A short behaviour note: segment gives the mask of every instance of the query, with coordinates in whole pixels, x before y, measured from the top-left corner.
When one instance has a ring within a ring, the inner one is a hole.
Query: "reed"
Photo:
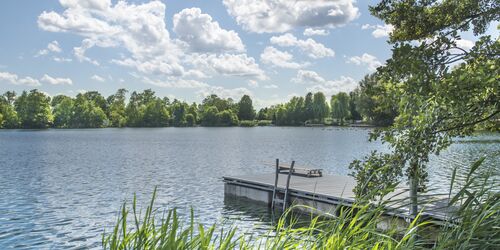
[[[490,175],[477,177],[474,173],[484,159],[480,159],[471,168],[463,185],[453,192],[454,185],[450,185],[450,204],[459,208],[445,225],[432,232],[435,237],[431,239],[424,236],[432,226],[419,215],[404,227],[389,223],[388,227],[380,229],[380,222],[388,219],[384,212],[385,203],[375,204],[361,201],[352,208],[339,208],[335,215],[326,215],[313,217],[304,225],[298,223],[298,217],[293,214],[296,207],[291,207],[280,217],[273,230],[264,235],[256,237],[246,236],[235,227],[219,227],[215,224],[205,226],[195,222],[193,211],[191,210],[189,223],[183,223],[175,209],[168,210],[160,217],[158,211],[153,210],[156,193],[155,189],[150,203],[143,214],[137,211],[135,195],[130,208],[124,203],[113,231],[103,234],[102,242],[104,249],[425,249],[429,248],[440,249],[500,249],[499,193],[491,190],[498,190],[498,184],[491,180]],[[454,170],[451,183],[455,183],[456,172]]]

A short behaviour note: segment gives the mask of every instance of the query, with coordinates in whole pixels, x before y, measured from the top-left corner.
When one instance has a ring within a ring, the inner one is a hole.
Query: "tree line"
[[[271,120],[273,124],[292,126],[303,125],[307,123],[345,125],[350,121],[363,121],[369,124],[380,126],[389,126],[394,122],[394,118],[398,115],[397,108],[397,98],[391,98],[383,83],[379,81],[377,75],[373,74],[364,77],[359,83],[358,87],[354,90],[348,93],[342,92],[331,96],[329,101],[322,92],[313,93],[309,93],[304,97],[292,97],[287,103],[275,105],[261,109],[257,114],[257,120]]]
[[[304,97],[293,97],[286,103],[265,107],[256,112],[253,106],[253,102],[250,96],[245,95],[237,102],[230,98],[225,99],[213,94],[204,98],[200,104],[194,103],[189,103],[175,99],[171,101],[168,97],[157,97],[155,92],[149,89],[139,92],[134,91],[130,95],[127,103],[127,89],[121,89],[106,98],[97,91],[90,91],[71,97],[64,95],[59,95],[51,97],[35,89],[28,91],[24,91],[19,95],[12,91],[5,92],[0,98],[0,128],[91,128],[114,127],[161,127],[174,126],[179,127],[200,126],[253,126],[258,125],[296,126],[311,123],[324,123],[328,120],[332,123],[343,125],[349,120],[363,120],[378,125],[391,124],[396,114],[393,102],[386,97],[381,86],[376,80],[376,76],[371,75],[362,80],[357,89],[349,93],[341,92],[332,96],[329,101],[322,92],[309,93]]]

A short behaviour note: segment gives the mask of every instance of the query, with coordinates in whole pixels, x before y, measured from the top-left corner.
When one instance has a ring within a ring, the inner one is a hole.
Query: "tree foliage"
[[[75,110],[74,109],[74,100],[67,96],[59,95],[54,97],[52,101],[54,120],[54,126],[60,128],[67,128],[72,127],[73,118]]]
[[[330,109],[325,96],[322,92],[316,92],[313,97],[313,119],[316,121],[323,122],[326,116],[327,117],[329,113]]]
[[[395,118],[398,114],[398,103],[399,99],[396,93],[392,93],[391,90],[390,85],[384,83],[376,73],[365,76],[359,83],[359,85],[353,93],[355,93],[355,102],[356,108],[360,115],[373,124],[380,126],[388,126],[393,124]]]
[[[421,188],[425,188],[427,177],[426,165],[431,154],[438,154],[449,145],[454,137],[470,135],[478,126],[499,130],[500,46],[499,38],[484,34],[490,24],[500,18],[500,3],[494,0],[434,1],[404,1],[386,0],[371,8],[372,14],[395,27],[390,39],[393,46],[393,54],[385,66],[379,69],[378,76],[383,83],[387,96],[398,96],[398,115],[393,126],[385,130],[373,134],[372,139],[380,138],[392,146],[392,154],[373,154],[362,162],[356,162],[352,164],[359,182],[378,181],[377,187],[390,186],[400,180],[396,177],[404,174]],[[464,32],[471,32],[479,38],[469,51],[456,45]],[[370,174],[372,162],[376,162],[378,166],[388,164],[389,160],[397,160],[399,168],[382,168]],[[368,178],[373,175],[390,176],[389,178]]]
[[[99,100],[95,98],[94,99],[95,95],[78,94],[75,99],[73,109],[75,110],[71,119],[71,126],[77,128],[99,128],[104,127],[107,123],[107,118],[105,113],[102,109],[98,104]],[[94,102],[96,99],[98,103]]]
[[[238,104],[238,116],[239,120],[253,120],[255,117],[255,111],[253,107],[252,99],[247,95],[243,95],[241,99]]]
[[[28,92],[24,91],[14,102],[15,109],[19,118],[21,128],[46,128],[52,126],[53,118],[50,105],[50,97],[43,93],[35,89]]]
[[[127,90],[123,89],[119,89],[115,94],[108,97],[107,100],[108,108],[109,106],[108,113],[108,117],[110,124],[110,126],[115,127],[123,127],[125,126],[127,121],[126,116],[126,96]]]
[[[344,125],[345,121],[350,115],[349,100],[349,96],[346,92],[341,92],[336,95],[332,95],[331,100],[332,118],[337,120],[338,121],[340,125]]]
[[[181,127],[202,125],[203,126],[229,126],[259,124],[273,124],[281,126],[302,126],[307,123],[324,123],[326,118],[334,116],[324,94],[320,92],[314,93],[307,93],[305,97],[293,96],[288,102],[262,108],[256,115],[251,97],[247,95],[242,96],[239,102],[235,103],[231,98],[222,98],[214,94],[206,96],[200,104],[194,102],[190,104],[186,102],[175,99],[171,101],[168,97],[159,98],[150,88],[140,92],[135,91],[131,92],[127,101],[127,89],[119,89],[114,93],[106,98],[97,91],[84,92],[74,97],[59,95],[49,98],[50,103],[44,114],[48,117],[53,117],[53,124],[49,123],[41,127],[70,128],[124,127],[159,127],[174,126]],[[36,128],[26,122],[21,127],[21,119],[17,111],[26,116],[25,110],[30,106],[26,104],[28,92],[17,98],[15,93],[9,91],[0,97],[0,113],[3,118],[2,128]],[[362,92],[358,89],[348,95],[344,93],[339,94],[342,108],[336,113],[343,125],[347,119],[356,119],[357,106],[354,102],[359,99]],[[260,123],[253,120],[265,121]],[[243,123],[239,121],[248,121]]]

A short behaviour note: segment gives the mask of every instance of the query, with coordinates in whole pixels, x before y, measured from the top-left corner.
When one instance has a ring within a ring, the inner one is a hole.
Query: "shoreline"
[[[152,127],[101,127],[95,128],[91,127],[71,128],[59,128],[55,127],[43,128],[0,128],[0,131],[5,130],[5,131],[22,130],[67,130],[90,129],[118,129],[141,128],[234,128],[238,127],[243,128],[268,127],[275,127],[279,128],[281,127],[304,128],[333,128],[331,127],[338,128],[384,128],[384,127],[368,124],[362,124],[356,125],[352,124],[350,125],[342,125],[344,126],[336,125],[309,126],[303,125],[269,125],[241,126],[204,126],[200,125],[194,126],[174,126]]]

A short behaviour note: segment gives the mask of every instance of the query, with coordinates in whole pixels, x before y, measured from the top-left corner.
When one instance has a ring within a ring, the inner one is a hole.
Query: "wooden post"
[[[295,161],[294,162],[293,160],[288,173],[286,185],[284,198],[283,203],[283,213],[284,213],[287,207],[288,194],[289,190],[289,186],[292,172],[294,167]]]
[[[279,159],[276,159],[276,167],[275,180],[273,192],[272,197],[271,209],[274,209],[275,205],[275,200],[277,187],[278,183],[279,171]]]
[[[410,209],[410,213],[413,217],[414,218],[417,216],[418,212],[418,178],[415,176],[410,176],[409,185],[410,183],[410,202],[411,200]]]
[[[410,213],[413,218],[417,217],[418,211],[418,166],[417,162],[411,160],[410,165],[410,174],[409,178],[410,198]]]
[[[418,165],[415,163],[411,163],[410,167],[412,168],[410,175],[409,186],[410,184],[410,213],[413,220],[417,217],[418,211],[418,170],[417,172]],[[415,232],[412,237],[413,245],[417,241],[418,237],[418,227],[417,227]]]

